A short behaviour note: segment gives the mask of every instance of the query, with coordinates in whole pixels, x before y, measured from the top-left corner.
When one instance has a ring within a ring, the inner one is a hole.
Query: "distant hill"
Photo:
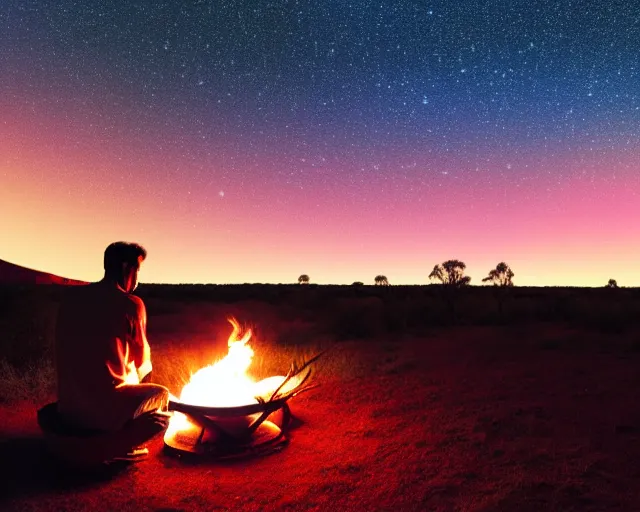
[[[0,284],[38,284],[61,285],[83,285],[88,283],[84,281],[66,278],[40,271],[35,270],[17,265],[0,259]]]

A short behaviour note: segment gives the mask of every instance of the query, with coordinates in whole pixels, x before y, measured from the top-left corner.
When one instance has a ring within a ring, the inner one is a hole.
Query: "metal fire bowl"
[[[205,416],[215,418],[232,418],[245,417],[257,414],[261,414],[268,411],[274,412],[284,406],[287,401],[286,397],[281,399],[273,400],[263,404],[259,403],[242,406],[230,407],[213,407],[201,406],[175,401],[169,401],[169,410],[180,412],[190,416]]]
[[[247,405],[231,407],[210,407],[185,403],[178,400],[170,400],[168,406],[168,410],[183,413],[189,418],[191,426],[185,429],[165,432],[164,443],[169,453],[184,454],[205,454],[219,458],[277,450],[287,442],[286,432],[290,426],[291,414],[287,401],[301,392],[310,389],[310,386],[296,391],[307,379],[311,375],[309,370],[306,375],[299,379],[294,389],[289,389],[285,396],[267,401]],[[309,364],[319,356],[304,364]]]

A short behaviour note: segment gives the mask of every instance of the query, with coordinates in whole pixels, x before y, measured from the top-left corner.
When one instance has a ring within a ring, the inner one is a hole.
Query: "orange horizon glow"
[[[391,284],[429,284],[428,275],[434,265],[452,257],[464,261],[473,284],[477,285],[499,261],[506,261],[515,272],[514,284],[525,286],[603,286],[612,277],[622,286],[640,286],[640,237],[629,236],[638,227],[640,202],[633,188],[619,189],[605,183],[579,189],[572,195],[551,192],[545,202],[559,205],[556,212],[545,212],[532,201],[522,201],[506,211],[476,206],[470,211],[447,209],[432,224],[428,215],[416,215],[407,204],[395,209],[406,224],[402,227],[391,218],[358,219],[355,206],[343,216],[330,209],[322,212],[299,205],[299,221],[291,221],[285,230],[278,229],[285,221],[285,212],[275,213],[265,205],[264,215],[254,206],[253,216],[238,217],[230,211],[228,225],[198,216],[191,225],[188,212],[174,215],[159,205],[139,203],[139,220],[131,225],[130,218],[137,219],[130,211],[119,212],[105,201],[86,200],[82,206],[64,203],[64,193],[47,187],[41,194],[29,194],[28,185],[12,182],[0,191],[0,217],[4,219],[0,237],[1,259],[26,267],[73,279],[96,281],[103,277],[102,256],[107,245],[115,240],[139,241],[149,252],[140,274],[140,283],[296,283],[299,275],[308,274],[312,284],[350,284],[358,280],[370,285],[377,274],[385,274]],[[316,215],[325,215],[326,225],[318,225]],[[450,223],[457,227],[448,234],[442,227]]]
[[[532,156],[520,160],[519,166],[562,167],[566,178],[539,178],[529,183],[511,183],[508,176],[487,181],[480,175],[458,179],[454,174],[423,182],[421,176],[406,182],[389,182],[378,176],[352,187],[286,186],[273,177],[279,168],[277,159],[265,154],[261,180],[239,183],[225,180],[206,188],[172,177],[172,168],[187,164],[177,156],[153,154],[150,140],[107,139],[96,149],[94,135],[83,133],[78,126],[44,118],[31,129],[25,112],[0,127],[0,138],[6,141],[0,166],[0,258],[16,264],[73,279],[95,281],[102,278],[102,255],[107,245],[116,240],[136,241],[146,247],[149,254],[140,274],[141,283],[295,283],[300,274],[309,274],[311,284],[350,284],[358,280],[371,285],[376,275],[385,274],[391,284],[429,284],[428,276],[434,265],[452,257],[464,261],[475,286],[499,261],[506,261],[515,273],[514,284],[526,286],[604,286],[611,277],[621,286],[640,286],[640,148],[582,154],[578,160],[572,152],[559,152],[550,163]],[[166,179],[151,180],[139,168],[153,166],[155,173],[166,173]],[[426,154],[420,165],[436,167],[441,163]],[[204,163],[213,170],[226,164],[214,159]],[[389,159],[388,165],[405,165],[401,155]],[[507,156],[492,155],[496,166],[502,166]]]

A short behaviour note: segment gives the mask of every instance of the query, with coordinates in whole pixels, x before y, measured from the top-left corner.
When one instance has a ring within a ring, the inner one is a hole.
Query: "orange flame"
[[[139,378],[134,360],[129,361],[129,356],[130,352],[128,344],[124,344],[125,348],[123,350],[123,343],[118,339],[117,348],[119,361],[124,361],[124,369],[121,371],[115,371],[111,366],[109,362],[107,362],[107,367],[110,373],[115,379],[123,381],[118,387],[127,384],[140,384]]]
[[[257,382],[247,375],[254,353],[248,343],[252,335],[251,329],[247,329],[242,337],[238,338],[241,331],[239,323],[233,318],[227,318],[233,328],[228,340],[228,353],[224,358],[210,365],[200,369],[192,375],[190,380],[183,388],[178,400],[188,404],[212,407],[230,407],[247,405],[258,403],[256,397],[267,397],[285,380],[283,376],[270,377]],[[185,415],[176,412],[171,419],[168,432],[173,432],[190,428],[190,423]]]

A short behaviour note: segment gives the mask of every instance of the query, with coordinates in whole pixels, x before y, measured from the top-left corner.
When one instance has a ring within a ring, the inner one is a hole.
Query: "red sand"
[[[208,462],[189,464],[162,454],[160,441],[153,446],[151,458],[109,481],[81,485],[51,471],[40,456],[34,407],[2,408],[3,424],[0,428],[0,459],[3,465],[2,510],[231,510],[254,511],[283,510],[404,510],[534,511],[547,510],[640,510],[640,410],[637,397],[640,386],[638,336],[606,337],[548,328],[534,332],[530,330],[456,329],[414,341],[368,341],[338,344],[336,349],[356,362],[366,359],[369,366],[351,378],[324,382],[321,388],[292,400],[292,411],[303,423],[291,433],[291,443],[283,451],[263,458],[227,464]]]

